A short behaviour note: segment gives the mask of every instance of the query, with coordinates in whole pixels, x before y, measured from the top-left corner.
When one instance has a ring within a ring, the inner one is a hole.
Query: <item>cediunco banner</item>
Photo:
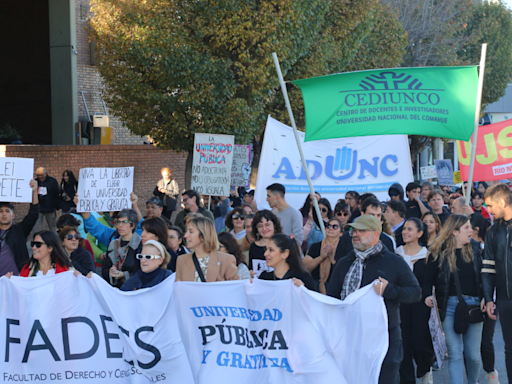
[[[154,288],[130,292],[122,292],[113,288],[96,275],[90,279],[67,272],[52,277],[0,279],[2,307],[0,314],[0,336],[5,354],[0,361],[0,382],[39,382],[66,381],[79,383],[164,383],[196,384],[253,382],[264,383],[311,383],[328,382],[345,383],[377,383],[381,365],[388,347],[387,320],[383,299],[376,295],[371,286],[359,290],[342,302],[295,286],[291,281],[271,282],[257,280],[203,284],[199,283],[174,282],[174,275]]]
[[[464,140],[468,140],[473,132],[476,104],[478,77],[476,65],[465,67],[439,67],[399,68],[352,72],[292,81],[301,90],[304,100],[306,124],[306,141],[359,136],[401,134],[411,134]]]

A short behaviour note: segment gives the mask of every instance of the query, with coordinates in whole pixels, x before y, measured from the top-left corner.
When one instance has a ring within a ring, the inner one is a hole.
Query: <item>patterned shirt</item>
[[[202,258],[198,258],[199,265],[202,271],[205,278],[206,279],[208,263],[209,261],[209,255]],[[200,278],[198,273],[196,269],[195,274],[194,282],[202,282],[201,278]]]

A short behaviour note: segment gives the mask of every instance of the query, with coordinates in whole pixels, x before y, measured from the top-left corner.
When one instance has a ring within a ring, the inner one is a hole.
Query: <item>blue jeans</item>
[[[448,300],[445,320],[442,323],[448,351],[448,367],[451,384],[463,384],[464,368],[464,362],[463,351],[466,360],[466,364],[468,379],[468,384],[477,384],[481,365],[480,349],[482,333],[483,322],[470,324],[468,330],[465,334],[457,334],[454,330],[454,317],[455,309],[459,299],[455,296],[450,296]],[[480,300],[476,297],[463,296],[468,305],[480,305]]]

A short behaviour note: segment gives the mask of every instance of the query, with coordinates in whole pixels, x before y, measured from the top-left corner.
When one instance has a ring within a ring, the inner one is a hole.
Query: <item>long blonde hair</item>
[[[459,215],[451,214],[442,228],[437,238],[429,249],[434,261],[439,259],[439,267],[447,260],[451,272],[456,271],[456,257],[455,253],[456,247],[456,240],[453,231],[460,231],[460,228],[468,222],[469,218],[463,215]],[[470,242],[462,247],[462,258],[467,263],[473,262],[474,255]]]

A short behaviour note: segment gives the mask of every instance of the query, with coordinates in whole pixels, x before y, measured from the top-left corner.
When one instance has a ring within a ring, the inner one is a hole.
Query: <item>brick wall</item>
[[[78,113],[80,122],[88,120],[86,109],[82,97],[82,92],[85,91],[84,97],[91,115],[97,112],[103,114],[104,110],[102,101],[98,92],[102,92],[102,80],[95,66],[91,64],[91,49],[89,37],[87,29],[88,25],[88,20],[91,16],[89,9],[90,0],[75,0],[75,6],[77,45],[78,54],[77,63]],[[135,145],[144,143],[145,138],[132,134],[118,119],[112,116],[109,111],[110,123],[113,133],[112,144],[118,145],[131,144]]]
[[[1,145],[0,150],[0,157],[15,157],[34,158],[34,164],[35,168],[42,166],[46,168],[49,175],[61,182],[63,170],[71,170],[78,179],[80,168],[93,167],[117,167],[134,166],[134,191],[139,197],[139,207],[143,215],[145,214],[145,203],[151,196],[157,181],[161,179],[160,168],[167,166],[172,169],[172,176],[179,184],[181,191],[185,187],[185,170],[186,154],[161,150],[151,145],[112,145],[67,146]],[[23,218],[28,211],[28,204],[15,204],[15,211],[18,220]]]

